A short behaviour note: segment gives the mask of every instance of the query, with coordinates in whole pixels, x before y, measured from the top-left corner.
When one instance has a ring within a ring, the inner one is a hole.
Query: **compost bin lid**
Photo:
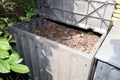
[[[120,34],[119,36],[120,32],[120,20],[116,22],[116,23],[107,36],[102,44],[95,57],[96,59],[97,57],[97,59],[110,64],[116,67],[120,68]]]
[[[37,2],[39,10],[39,15],[44,17],[47,18],[57,21],[61,22],[75,26],[80,27],[85,29],[89,29],[89,28],[96,32],[100,33],[104,34],[102,33],[107,33],[107,31],[109,27],[110,22],[113,10],[114,10],[115,1],[113,0],[37,0]]]

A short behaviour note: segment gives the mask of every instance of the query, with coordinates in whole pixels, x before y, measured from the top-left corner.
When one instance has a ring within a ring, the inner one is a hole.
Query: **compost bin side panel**
[[[32,63],[33,63],[34,59],[32,60],[31,58],[35,56],[30,57],[32,56],[31,55],[30,46],[31,46],[29,40],[32,40],[26,36],[28,35],[23,34],[25,33],[19,29],[13,29],[14,31],[14,35],[13,36],[15,37],[16,43],[17,51],[24,60],[23,59],[23,63],[27,65],[30,69],[30,74],[29,72],[30,79],[34,80],[38,80],[39,79],[35,79],[34,69],[35,69]],[[34,46],[32,47],[34,48]],[[35,51],[36,50],[34,50],[34,51]],[[36,58],[35,57],[35,59],[36,59]],[[35,65],[35,64],[34,63],[34,65]]]
[[[29,38],[28,40],[27,36],[21,36],[21,40],[22,44],[21,42],[23,51],[23,55],[25,62],[25,64],[29,66],[30,70],[30,73],[32,73],[28,75],[32,76],[32,77],[33,79],[33,75],[32,75],[33,71],[33,67],[31,63],[32,62],[30,58],[32,58],[30,56],[30,52],[29,48],[30,44],[29,43]]]
[[[42,47],[40,43],[37,43],[35,36],[34,37],[31,35],[28,34],[30,33],[26,33],[20,29],[16,29],[14,32],[17,34],[13,34],[17,36],[14,36],[16,41],[17,50],[20,55],[24,58],[24,62],[28,67],[29,65],[30,71],[30,73],[29,74],[32,80],[52,80],[52,77],[50,75],[52,74],[49,74],[46,70],[48,64],[47,60],[43,54],[42,56],[43,50],[40,48]]]
[[[80,55],[85,53],[82,53],[75,51],[70,48],[68,48],[63,45],[61,45],[55,42],[50,41],[46,39],[39,37],[37,37],[39,48],[40,46],[39,51],[39,52],[43,52],[39,54],[41,56],[39,56],[40,58],[43,57],[47,60],[46,64],[48,64],[43,68],[47,67],[46,68],[45,70],[50,74],[52,75],[49,75],[53,77],[51,78],[54,80],[87,80],[90,69],[91,63],[91,59],[90,59],[86,56]],[[41,62],[42,61],[38,62],[41,63]],[[42,66],[41,64],[40,66]]]
[[[120,73],[120,69],[117,68],[112,66],[113,65],[110,65],[104,62],[98,61],[98,63],[94,77],[94,79],[92,80],[120,80],[120,75],[119,77]]]
[[[13,37],[16,41],[16,49],[20,56],[24,59],[23,62],[24,63],[28,66],[29,66],[30,70],[30,71],[29,75],[31,80],[40,80],[39,78],[38,61],[37,62],[38,57],[38,53],[36,49],[36,42],[34,37],[32,36],[27,35],[25,31],[29,32],[33,29],[39,28],[41,26],[46,23],[45,19],[44,21],[42,17],[38,18],[37,18],[29,23],[25,23],[19,24],[9,29],[11,30],[9,30],[10,32],[13,36]]]

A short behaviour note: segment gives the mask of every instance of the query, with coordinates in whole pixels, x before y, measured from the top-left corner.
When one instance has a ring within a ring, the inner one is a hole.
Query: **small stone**
[[[82,38],[79,42],[80,44],[84,46],[86,43],[87,42],[83,39]]]
[[[85,49],[82,45],[79,49],[82,51],[86,50]]]
[[[81,32],[80,37],[83,37],[84,35],[84,33],[82,33]]]
[[[81,35],[80,34],[76,34],[76,36],[78,39]]]

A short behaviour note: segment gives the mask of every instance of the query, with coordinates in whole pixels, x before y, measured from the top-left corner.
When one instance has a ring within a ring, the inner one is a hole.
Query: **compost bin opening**
[[[99,33],[95,33],[90,30],[84,30],[76,27],[70,26],[72,25],[67,25],[59,22],[51,21],[52,20],[48,21],[48,23],[44,25],[37,29],[33,30],[32,31],[33,34],[39,35],[43,37],[45,37],[49,39],[65,45],[72,48],[82,51],[89,54],[91,51],[93,47],[97,42],[99,39],[101,35]]]

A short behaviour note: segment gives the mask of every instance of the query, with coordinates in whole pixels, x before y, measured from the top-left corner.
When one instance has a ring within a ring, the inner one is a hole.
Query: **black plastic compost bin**
[[[106,35],[109,28],[110,21],[112,13],[114,8],[114,3],[116,3],[112,0],[37,0],[40,18],[35,19],[29,23],[23,23],[15,26],[10,29],[10,31],[16,41],[16,48],[18,52],[24,59],[24,63],[30,67],[30,75],[32,79],[30,80],[86,80],[90,79],[92,73],[91,73],[94,67],[94,56],[96,53]],[[46,24],[50,20],[57,21],[66,24],[72,25],[72,27],[79,27],[85,29],[91,29],[95,32],[99,33],[102,35],[92,50],[90,54],[89,54],[64,45],[41,36],[36,35],[31,33],[31,31],[40,27]]]

